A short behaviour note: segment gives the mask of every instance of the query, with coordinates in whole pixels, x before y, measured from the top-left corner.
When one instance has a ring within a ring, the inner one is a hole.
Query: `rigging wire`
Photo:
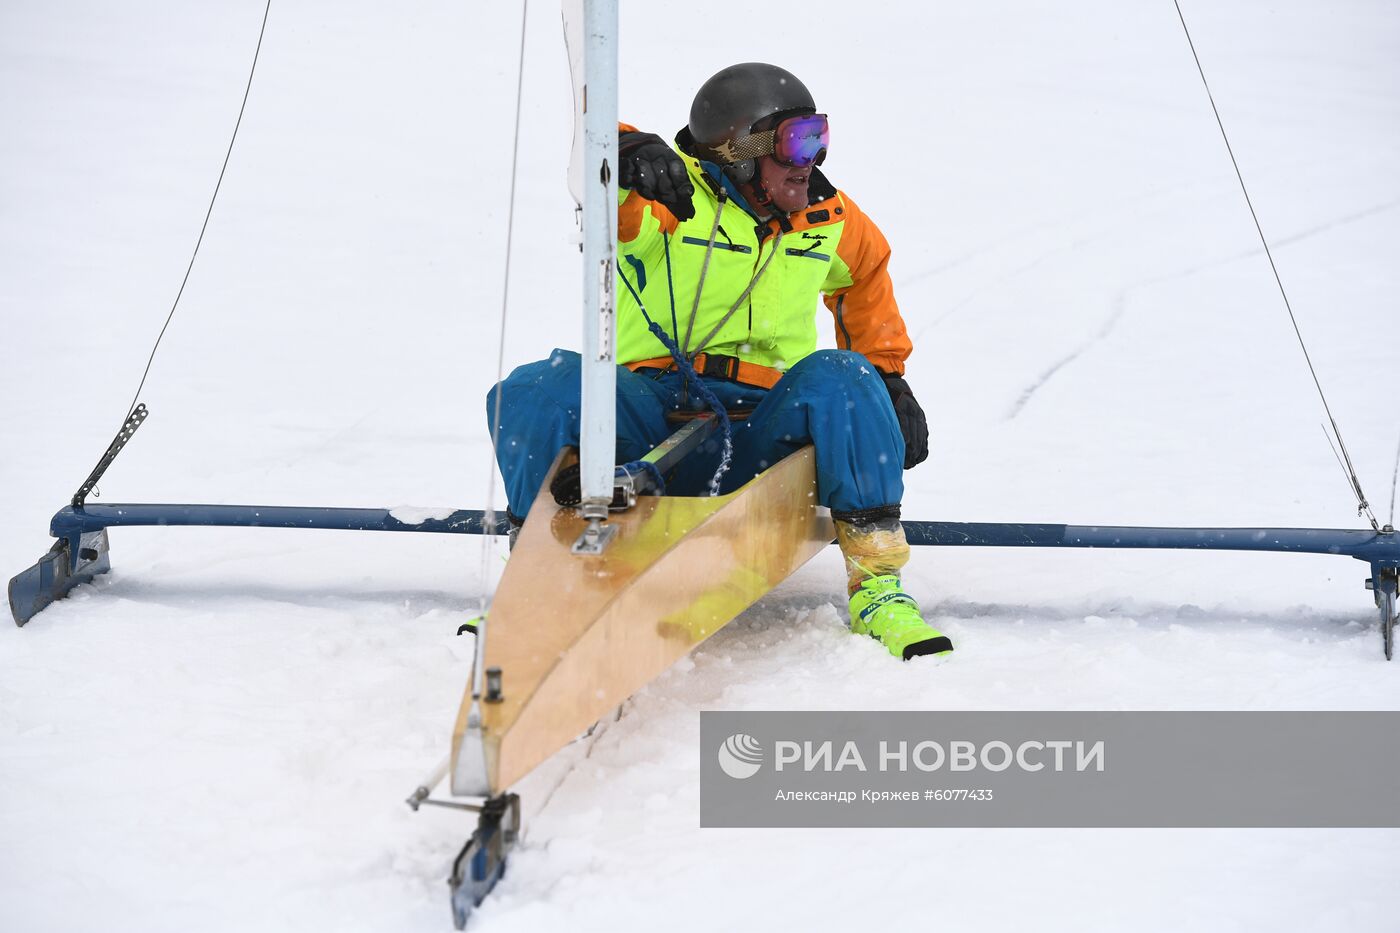
[[[1237,160],[1235,156],[1178,0],[1173,1],[1187,40],[1241,188],[1301,349],[1322,403],[1340,452],[1339,457],[1358,505],[1358,516],[1365,514],[1374,530],[1380,532],[1380,526],[1364,494],[1354,466],[1320,382],[1261,225],[1246,186]]]
[[[190,259],[170,310],[150,351],[143,372],[120,429],[93,470],[71,499],[74,508],[82,508],[88,494],[101,496],[97,486],[117,456],[147,417],[147,409],[139,400],[159,347],[177,309],[195,263],[221,187],[249,98],[269,15],[271,0],[266,1],[256,47],[238,114],[217,180]]]
[[[504,378],[508,310],[518,165],[528,13],[528,0],[522,0],[517,82],[505,245],[505,252],[496,377],[498,387]],[[478,599],[477,614],[479,619],[475,668],[482,663],[486,619],[487,597],[485,588],[494,551],[496,515],[494,507],[496,485],[494,463],[498,446],[503,392],[497,390],[491,419],[490,434],[493,464],[488,471],[488,484],[483,518],[484,532],[481,553],[480,578],[483,588]],[[474,676],[473,684],[479,683],[479,678]]]
[[[159,347],[178,307],[184,291],[189,280],[211,217],[231,156],[246,108],[258,62],[270,10],[271,0],[266,0],[265,8],[252,62],[238,114],[218,177],[190,259],[170,310],[151,350],[135,394],[128,408],[127,419],[135,411],[141,393]]]
[[[1396,491],[1397,481],[1400,481],[1400,441],[1398,441],[1392,479],[1392,487],[1389,514],[1387,526],[1393,527],[1394,522],[1396,499]]]
[[[1320,423],[1320,428],[1339,466],[1345,471],[1346,467],[1334,441],[1331,434],[1328,430],[1326,424]]]

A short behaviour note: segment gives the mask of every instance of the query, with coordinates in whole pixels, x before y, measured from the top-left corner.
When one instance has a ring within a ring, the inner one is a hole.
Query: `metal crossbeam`
[[[9,582],[9,599],[13,617],[20,626],[55,600],[65,597],[72,588],[110,570],[106,529],[114,527],[169,526],[267,527],[464,534],[507,533],[510,525],[503,514],[488,521],[482,510],[460,510],[415,522],[397,518],[387,509],[187,504],[104,504],[62,508],[52,519],[50,529],[57,542],[49,553]],[[910,546],[1154,549],[1178,549],[1331,554],[1369,562],[1372,573],[1366,584],[1377,597],[1387,657],[1391,654],[1392,634],[1397,612],[1394,594],[1400,574],[1400,536],[1390,530],[1295,528],[1210,528],[906,521],[904,527]],[[693,442],[708,433],[709,424],[678,432],[672,441]]]
[[[1400,561],[1400,534],[1364,530],[1297,528],[1226,528],[1087,526],[1054,524],[980,523],[909,521],[903,523],[910,545],[941,546],[1105,548],[1130,549],[1185,549],[1334,554],[1369,561]]]
[[[402,521],[387,509],[193,504],[104,504],[75,509],[69,506],[56,513],[51,521],[50,532],[54,537],[61,538],[111,527],[170,526],[265,527],[469,534],[507,534],[510,524],[503,513],[497,513],[489,530],[482,510],[456,510],[441,518],[427,518],[417,522]]]

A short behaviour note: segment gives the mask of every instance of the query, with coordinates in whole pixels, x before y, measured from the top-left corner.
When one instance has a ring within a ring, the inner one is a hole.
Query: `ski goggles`
[[[826,114],[811,114],[791,117],[780,122],[773,132],[773,155],[778,162],[790,167],[805,167],[822,163],[829,145],[830,136],[828,120]]]
[[[726,141],[713,148],[713,152],[722,162],[730,164],[771,155],[781,164],[791,167],[806,167],[819,164],[824,160],[830,137],[827,114],[804,114],[785,118],[774,129],[757,132],[736,141]]]

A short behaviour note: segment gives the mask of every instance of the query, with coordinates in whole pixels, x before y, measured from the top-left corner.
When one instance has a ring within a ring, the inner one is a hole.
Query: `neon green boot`
[[[903,591],[899,577],[893,573],[865,578],[849,598],[852,632],[877,638],[895,656],[907,660],[916,656],[949,653],[954,649],[951,640],[924,621],[913,598]]]

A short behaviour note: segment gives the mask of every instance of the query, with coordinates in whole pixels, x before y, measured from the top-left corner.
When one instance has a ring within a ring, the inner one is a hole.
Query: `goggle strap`
[[[774,153],[774,130],[768,130],[755,133],[738,140],[726,140],[711,150],[722,164],[731,164],[757,158]]]

